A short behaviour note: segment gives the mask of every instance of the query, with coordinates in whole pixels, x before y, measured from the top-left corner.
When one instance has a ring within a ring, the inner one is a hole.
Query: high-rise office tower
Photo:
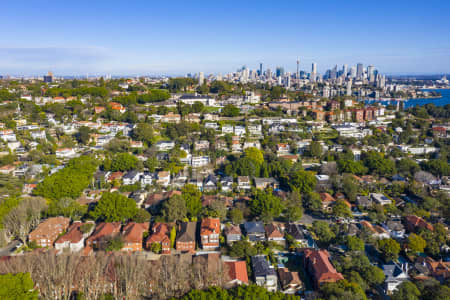
[[[363,65],[362,63],[358,63],[357,66],[357,71],[356,76],[358,79],[362,79],[364,71],[363,69]]]
[[[373,83],[375,80],[375,67],[373,65],[369,65],[371,66],[368,66],[367,70],[367,74],[369,79],[369,82]]]
[[[344,77],[347,77],[348,73],[348,65],[346,64],[343,65],[342,73]]]
[[[266,72],[266,76],[268,79],[272,78],[272,74],[270,69],[267,69]]]
[[[352,66],[350,69],[350,76],[351,78],[355,78],[357,74],[357,70],[355,66]]]
[[[52,83],[53,79],[53,75],[52,72],[49,71],[47,75],[44,75],[43,79],[45,83]]]
[[[282,67],[277,67],[276,70],[276,77],[280,77],[284,75],[284,68]]]
[[[336,79],[337,77],[337,65],[335,65],[335,66],[330,72],[330,79]]]
[[[352,94],[352,79],[350,79],[347,83],[347,87],[346,94],[347,96],[351,96]]]
[[[262,76],[263,74],[263,65],[264,64],[260,63],[259,68],[259,76]]]
[[[316,63],[312,63],[312,72],[310,73],[317,74],[317,64]]]
[[[199,84],[199,85],[203,85],[204,83],[204,74],[203,72],[199,72],[199,82],[198,80]]]

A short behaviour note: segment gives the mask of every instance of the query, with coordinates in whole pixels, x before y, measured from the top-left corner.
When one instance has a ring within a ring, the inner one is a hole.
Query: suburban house
[[[28,236],[28,240],[31,242],[35,242],[38,246],[43,247],[47,247],[52,248],[53,244],[60,234],[64,232],[69,226],[70,222],[70,218],[60,217],[53,217],[46,220],[39,224],[36,229],[31,232]]]
[[[407,265],[403,266],[403,268],[399,265],[395,263],[391,263],[382,266],[383,272],[384,273],[386,277],[384,283],[384,290],[386,294],[390,294],[395,290],[396,290],[399,285],[405,281],[408,280],[409,277],[407,273]]]
[[[158,222],[153,225],[152,230],[153,233],[147,238],[146,243],[146,247],[147,249],[151,249],[151,245],[154,243],[159,243],[161,246],[161,250],[162,254],[170,254],[171,245],[170,244],[170,239],[168,235],[169,233],[169,227],[167,224]]]
[[[266,240],[265,233],[265,229],[262,222],[258,221],[254,221],[256,222],[245,222],[244,225],[244,229],[247,236],[251,242],[264,241]]]
[[[332,206],[336,201],[334,197],[333,197],[328,193],[324,192],[319,194],[321,198],[322,202],[322,207],[323,211],[330,212],[332,208]]]
[[[227,227],[224,229],[224,234],[226,238],[227,243],[230,244],[236,241],[242,240],[241,239],[242,233],[240,227],[236,225],[232,225]]]
[[[225,176],[227,177],[222,177],[220,181],[221,185],[221,190],[225,192],[232,191],[233,187],[233,178],[230,176]]]
[[[159,185],[166,187],[170,184],[170,172],[168,171],[159,171],[157,175],[157,179],[156,183]]]
[[[214,174],[210,174],[204,179],[203,184],[203,190],[206,191],[211,191],[216,190],[217,186],[218,179],[217,178]]]
[[[431,231],[435,230],[434,229],[433,226],[424,220],[420,217],[412,215],[413,216],[406,216],[405,219],[405,225],[408,231],[411,232],[415,232],[419,230],[420,229],[427,229]]]
[[[286,233],[293,237],[293,238],[300,246],[305,247],[308,245],[308,238],[303,228],[302,229],[302,225],[298,224],[291,223],[287,225],[286,229]]]
[[[263,190],[267,188],[267,187],[271,187],[272,189],[276,189],[279,187],[279,183],[278,182],[275,178],[271,177],[269,178],[254,178],[255,185],[257,189],[261,189]]]
[[[248,277],[246,263],[245,261],[225,261],[224,264],[227,272],[226,273],[226,280],[225,285],[227,288],[231,288],[243,284],[248,285],[249,281],[248,282]]]
[[[252,268],[255,282],[257,285],[265,287],[268,291],[273,292],[277,291],[277,276],[274,268],[268,261],[266,255],[259,255],[251,257]]]
[[[323,283],[336,282],[344,279],[341,273],[337,272],[333,265],[331,264],[328,251],[326,250],[317,250],[305,249],[304,254],[305,266],[311,276],[312,276],[315,288],[318,289]]]
[[[106,244],[108,240],[116,236],[120,233],[121,226],[121,222],[113,222],[111,223],[101,223],[97,225],[93,233],[86,241],[86,245],[91,247],[93,248],[102,249]]]
[[[208,250],[215,249],[219,247],[220,224],[220,220],[217,218],[204,218],[201,223],[200,232],[201,244],[203,249]]]
[[[375,203],[382,205],[388,205],[392,203],[392,201],[384,195],[379,193],[371,193],[370,196]]]
[[[281,268],[278,268],[278,275],[282,292],[286,294],[294,294],[296,293],[303,288],[303,285],[301,280],[300,280],[298,272],[290,272],[287,268],[283,267],[279,267]]]
[[[238,176],[238,188],[241,190],[250,190],[251,188],[251,184],[249,176]]]
[[[95,226],[95,223],[91,222],[92,223],[84,223],[84,224],[80,221],[74,221],[72,225],[68,228],[67,233],[61,236],[56,240],[54,245],[56,250],[60,251],[64,249],[64,248],[68,248],[71,252],[77,252],[81,251],[84,247],[84,242],[86,237],[91,233]],[[92,227],[90,231],[84,232],[79,228],[85,224]]]
[[[142,251],[143,245],[143,233],[149,230],[149,222],[142,223],[130,222],[122,229],[122,235],[124,244],[121,251],[129,251],[133,252],[138,251]]]
[[[196,246],[196,233],[197,223],[195,222],[183,222],[181,224],[179,232],[177,236],[176,243],[176,249],[180,251],[187,252],[195,252]]]
[[[382,227],[378,225],[373,225],[369,222],[364,220],[360,222],[361,226],[367,230],[372,234],[372,236],[378,239],[385,239],[390,238],[390,235],[387,230]]]
[[[284,242],[285,239],[283,234],[280,229],[276,224],[272,223],[271,223],[265,226],[265,228],[266,236],[268,241],[280,242]]]
[[[400,221],[396,221],[390,220],[381,226],[386,230],[387,230],[392,238],[396,239],[400,239],[404,238],[405,232],[405,228],[401,222]]]
[[[138,182],[142,173],[137,170],[132,170],[128,172],[127,172],[125,176],[124,175],[122,179],[124,185],[132,185]]]

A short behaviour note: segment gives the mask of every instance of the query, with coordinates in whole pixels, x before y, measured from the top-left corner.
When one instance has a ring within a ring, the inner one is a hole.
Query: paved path
[[[15,240],[5,247],[4,248],[0,248],[0,257],[4,256],[8,256],[15,250],[15,246],[19,244],[19,241]]]

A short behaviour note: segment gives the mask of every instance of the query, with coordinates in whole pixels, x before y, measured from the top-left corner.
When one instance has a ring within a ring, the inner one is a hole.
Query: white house
[[[73,158],[76,154],[75,150],[72,148],[61,148],[56,150],[56,157],[59,158]]]
[[[167,151],[173,149],[175,146],[175,142],[173,141],[161,141],[157,142],[156,146],[159,152],[160,151]]]
[[[191,160],[191,166],[195,168],[205,166],[209,164],[210,160],[209,161],[209,156],[193,156]]]

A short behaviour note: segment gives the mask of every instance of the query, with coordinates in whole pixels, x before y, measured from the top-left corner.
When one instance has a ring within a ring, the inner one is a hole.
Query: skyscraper
[[[49,71],[47,75],[44,75],[43,80],[46,83],[52,83],[53,80],[53,76],[52,72]]]
[[[352,79],[350,79],[347,83],[347,87],[346,94],[347,96],[351,96],[352,94]]]
[[[282,67],[277,67],[276,70],[276,77],[280,77],[284,75],[284,68]]]
[[[263,74],[263,65],[264,64],[260,63],[259,68],[259,76],[262,76]]]
[[[351,78],[355,78],[357,74],[357,71],[355,66],[352,66],[350,70],[350,76]]]
[[[204,74],[203,72],[199,72],[199,85],[203,85],[204,83]]]
[[[367,74],[369,79],[369,83],[370,81],[371,83],[375,81],[375,70],[374,66],[370,65],[371,66],[368,66],[367,70]]]
[[[358,63],[357,66],[357,72],[356,76],[358,79],[362,79],[364,71],[363,69],[363,65],[362,63]]]
[[[348,65],[346,64],[343,65],[342,73],[344,77],[347,77],[348,71]]]
[[[317,74],[317,64],[316,63],[312,63],[312,72],[310,73]]]

